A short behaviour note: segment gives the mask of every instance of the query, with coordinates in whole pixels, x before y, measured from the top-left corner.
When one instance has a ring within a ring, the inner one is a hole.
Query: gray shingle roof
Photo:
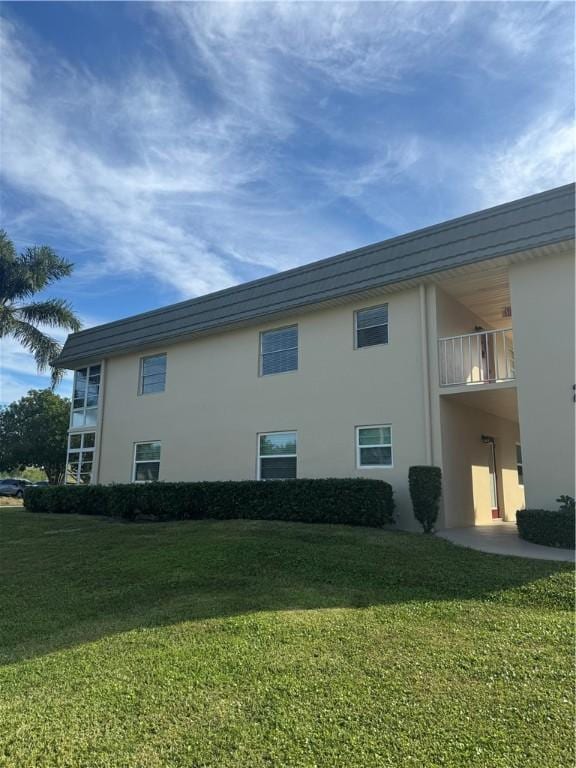
[[[421,277],[433,273],[526,250],[573,239],[575,226],[574,183],[449,221],[254,281],[155,310],[91,328],[69,336],[57,363],[60,367],[72,367],[133,349],[149,347],[240,323],[246,323],[303,307]]]

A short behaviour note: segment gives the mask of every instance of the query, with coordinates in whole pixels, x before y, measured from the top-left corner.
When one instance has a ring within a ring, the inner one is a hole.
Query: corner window
[[[166,372],[166,353],[158,355],[143,357],[140,362],[140,371],[139,394],[145,394],[162,392],[165,390]]]
[[[97,418],[99,395],[101,372],[101,366],[99,364],[76,370],[74,377],[72,410],[71,427],[91,426],[95,426],[97,422]]]
[[[298,325],[293,325],[260,333],[260,375],[262,376],[298,370]]]
[[[86,432],[82,433],[69,434],[68,447],[66,481],[67,484],[90,484],[92,479],[95,444],[95,432]]]
[[[297,432],[276,432],[259,434],[258,469],[258,480],[266,480],[295,479],[297,475]]]
[[[392,437],[390,425],[379,425],[379,426],[357,427],[357,464],[358,468],[367,468],[388,467],[392,467]]]
[[[158,440],[153,442],[143,442],[135,444],[134,456],[133,479],[134,482],[149,482],[158,481],[159,477],[161,444]]]
[[[516,464],[517,472],[518,484],[522,486],[524,485],[523,470],[523,464],[522,453],[520,444],[516,444]]]
[[[355,339],[357,348],[386,344],[388,343],[388,303],[384,305],[357,310],[355,314]]]

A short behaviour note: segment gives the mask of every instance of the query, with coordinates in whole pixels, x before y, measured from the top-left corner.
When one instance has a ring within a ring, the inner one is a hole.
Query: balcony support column
[[[426,286],[420,283],[419,289],[421,332],[421,352],[423,377],[424,401],[425,452],[426,464],[432,464],[432,438],[431,423],[430,400],[430,379],[428,349],[428,324],[427,319]]]

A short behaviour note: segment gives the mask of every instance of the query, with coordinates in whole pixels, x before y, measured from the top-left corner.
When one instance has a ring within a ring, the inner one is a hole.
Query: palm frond
[[[21,320],[15,320],[10,334],[27,349],[31,352],[35,359],[37,367],[39,372],[44,372],[50,365],[52,368],[51,375],[53,387],[62,378],[62,371],[51,366],[52,362],[57,358],[61,351],[62,347],[57,341],[31,324]]]
[[[7,235],[5,230],[0,230],[0,304],[11,298],[12,294],[17,291],[16,284],[20,282],[20,278],[21,270],[14,245]]]
[[[54,281],[70,275],[73,269],[73,264],[58,256],[54,250],[47,246],[34,246],[28,248],[20,257],[20,261],[28,273],[32,292],[36,292],[44,288]]]
[[[51,366],[52,387],[62,378],[62,372],[53,366],[52,361],[60,354],[61,346],[57,341],[36,326],[41,325],[75,331],[80,330],[80,322],[68,302],[62,299],[52,299],[22,304],[16,303],[30,297],[54,281],[71,274],[74,265],[59,257],[49,246],[35,246],[29,248],[20,256],[5,231],[0,229],[0,337],[12,336],[34,355],[39,372]]]
[[[6,336],[10,335],[12,329],[15,321],[16,320],[14,307],[9,305],[5,305],[0,302],[0,339]]]
[[[28,297],[41,290],[53,282],[72,273],[73,267],[71,263],[60,257],[48,246],[36,246],[28,248],[21,256],[16,255],[13,243],[9,240],[4,232],[0,230],[0,302],[14,301]]]
[[[53,327],[58,327],[67,330],[75,332],[79,331],[81,327],[80,321],[74,313],[69,302],[62,299],[49,299],[42,302],[34,302],[30,304],[16,307],[16,312],[19,317],[26,322],[36,324],[41,324]]]

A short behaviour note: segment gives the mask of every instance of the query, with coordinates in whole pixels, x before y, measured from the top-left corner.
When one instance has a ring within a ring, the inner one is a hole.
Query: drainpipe
[[[100,479],[100,469],[102,449],[102,437],[105,399],[106,377],[106,360],[100,360],[101,369],[100,376],[100,387],[98,405],[98,410],[97,423],[95,429],[95,436],[96,446],[94,460],[92,479],[91,484],[98,484]]]
[[[420,283],[419,289],[421,332],[421,351],[423,378],[424,402],[425,451],[426,464],[430,465],[432,462],[432,436],[430,406],[430,384],[428,350],[428,326],[427,315],[426,286]]]

